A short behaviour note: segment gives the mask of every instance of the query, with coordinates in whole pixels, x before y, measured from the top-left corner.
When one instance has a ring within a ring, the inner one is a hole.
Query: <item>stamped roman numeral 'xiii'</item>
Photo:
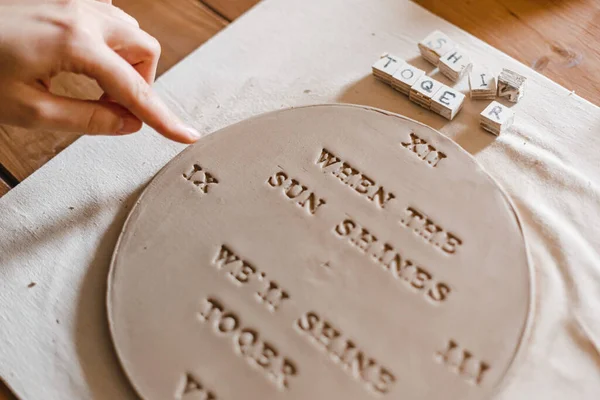
[[[401,142],[402,147],[406,148],[414,153],[422,160],[426,161],[429,165],[433,167],[437,167],[441,160],[447,158],[446,154],[439,151],[433,146],[428,143],[423,139],[419,137],[415,134],[411,132],[410,135],[410,141],[406,142]]]

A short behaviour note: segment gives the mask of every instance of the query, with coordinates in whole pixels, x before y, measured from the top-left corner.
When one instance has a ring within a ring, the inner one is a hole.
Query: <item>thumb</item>
[[[54,95],[47,92],[39,92],[38,98],[33,100],[38,104],[35,105],[36,113],[34,122],[36,126],[55,130],[91,134],[121,135],[136,132],[142,128],[142,122],[125,108],[116,103],[108,101],[102,101],[82,100]]]

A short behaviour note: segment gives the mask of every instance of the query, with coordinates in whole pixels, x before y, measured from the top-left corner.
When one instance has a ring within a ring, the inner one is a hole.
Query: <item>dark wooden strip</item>
[[[16,396],[11,392],[1,379],[0,380],[0,400],[18,400]]]
[[[6,183],[9,187],[13,187],[17,185],[20,181],[15,177],[1,164],[0,165],[0,180]]]
[[[1,197],[7,193],[11,188],[5,181],[0,178],[0,197]],[[1,400],[1,396],[0,398]]]
[[[224,17],[230,21],[234,20],[244,13],[253,6],[259,2],[259,0],[200,0],[204,3]]]

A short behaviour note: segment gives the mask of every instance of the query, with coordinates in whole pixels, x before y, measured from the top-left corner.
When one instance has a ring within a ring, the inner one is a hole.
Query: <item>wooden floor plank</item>
[[[115,4],[138,19],[140,26],[158,39],[163,49],[158,72],[162,73],[210,38],[227,24],[225,20],[197,0],[113,0]],[[20,181],[24,179],[61,151],[80,136],[76,134],[69,134],[46,131],[30,131],[20,128],[0,126],[0,164],[4,165],[9,172]],[[52,81],[52,89],[58,93],[81,98],[98,98],[101,92],[92,81],[72,76],[59,76]]]
[[[159,40],[162,47],[162,54],[158,69],[160,75],[202,44],[227,25],[227,21],[211,10],[199,0],[113,0],[113,4],[131,15],[139,21],[140,27]]]
[[[260,1],[258,0],[203,0],[201,1],[226,18],[230,21],[232,21],[240,16],[257,3]]]
[[[429,10],[540,72],[595,104],[600,106],[600,16],[600,3],[596,0],[526,0],[455,0],[451,1],[431,0],[413,0]]]

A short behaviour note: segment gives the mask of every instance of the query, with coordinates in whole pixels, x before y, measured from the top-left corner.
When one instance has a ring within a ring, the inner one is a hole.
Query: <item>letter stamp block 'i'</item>
[[[485,66],[474,66],[469,73],[469,86],[471,99],[475,100],[480,99],[487,99],[491,100],[495,99],[497,91],[496,78]]]

